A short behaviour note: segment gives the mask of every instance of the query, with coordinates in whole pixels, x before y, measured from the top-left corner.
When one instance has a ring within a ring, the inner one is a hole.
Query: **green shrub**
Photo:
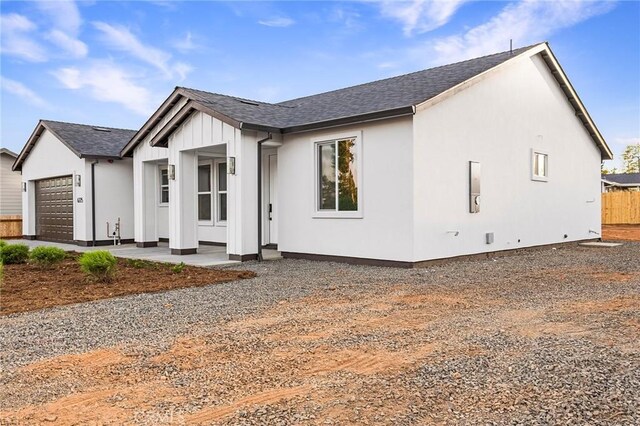
[[[85,252],[80,258],[79,261],[81,268],[84,273],[98,281],[107,282],[113,278],[116,268],[116,259],[109,251],[100,250],[96,251]]]
[[[0,260],[5,264],[19,264],[24,263],[28,260],[29,256],[29,247],[24,244],[6,244],[0,248]]]
[[[2,240],[0,240],[0,249],[5,246],[7,245],[6,241]]]
[[[66,253],[64,250],[57,247],[49,247],[41,246],[33,249],[30,254],[30,258],[32,262],[41,266],[50,266],[54,264],[58,263],[62,261],[66,258]]]
[[[185,266],[186,266],[184,262],[181,262],[181,263],[174,265],[172,268],[173,273],[179,274],[180,273],[184,270]]]

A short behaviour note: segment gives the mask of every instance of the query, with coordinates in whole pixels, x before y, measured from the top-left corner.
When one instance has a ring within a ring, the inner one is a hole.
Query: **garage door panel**
[[[39,238],[64,241],[73,241],[73,184],[72,175],[36,181],[36,234]]]

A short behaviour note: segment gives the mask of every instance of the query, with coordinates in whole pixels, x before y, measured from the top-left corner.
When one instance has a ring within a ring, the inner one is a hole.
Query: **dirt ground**
[[[208,333],[182,336],[164,350],[124,346],[110,347],[83,353],[56,357],[22,367],[15,381],[23,384],[1,392],[13,408],[0,412],[0,417],[22,424],[56,423],[61,424],[277,424],[280,418],[269,409],[276,407],[279,413],[289,413],[292,419],[281,424],[398,424],[400,418],[422,409],[419,424],[443,424],[467,404],[473,404],[487,419],[504,420],[512,406],[521,408],[561,390],[528,383],[526,377],[545,368],[533,366],[542,355],[526,359],[527,351],[539,350],[555,338],[567,343],[567,352],[586,343],[614,348],[621,353],[638,353],[640,293],[606,297],[590,295],[591,289],[610,286],[620,289],[638,288],[640,270],[621,272],[595,265],[570,268],[562,267],[531,270],[490,283],[477,282],[451,288],[437,285],[413,286],[401,282],[351,294],[338,287],[298,300],[284,300],[268,310],[211,327]],[[477,379],[456,364],[462,362],[491,368],[484,363],[496,363],[506,375],[496,382],[482,375]],[[44,397],[43,389],[65,389],[59,397]],[[424,369],[429,365],[441,366],[446,375],[441,377]],[[26,404],[16,391],[30,393],[24,400],[42,400],[41,404]],[[571,359],[563,350],[552,349],[549,356]],[[494,348],[498,339],[517,342],[513,346]],[[521,304],[522,294],[536,294],[532,302]],[[523,378],[516,377],[516,369],[522,369]],[[469,391],[462,384],[471,379]],[[512,295],[513,287],[522,293]],[[552,292],[567,286],[557,295]],[[580,390],[570,388],[571,395]]]
[[[608,241],[640,241],[640,225],[602,225],[602,236],[603,240]]]
[[[0,315],[36,310],[61,305],[84,302],[138,293],[163,291],[172,289],[226,282],[242,278],[251,278],[256,274],[246,271],[220,270],[185,266],[181,273],[174,273],[172,269],[173,265],[142,261],[135,262],[126,259],[118,258],[117,272],[111,283],[99,283],[89,280],[80,269],[78,262],[79,253],[70,253],[68,259],[49,268],[43,268],[30,263],[4,266],[4,276],[0,289]]]

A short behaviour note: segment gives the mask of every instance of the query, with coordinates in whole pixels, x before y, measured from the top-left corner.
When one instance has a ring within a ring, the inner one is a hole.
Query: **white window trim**
[[[312,168],[313,172],[312,180],[314,187],[312,205],[312,218],[331,218],[360,219],[364,217],[363,204],[363,166],[362,131],[357,131],[353,132],[348,132],[333,134],[328,134],[321,137],[312,138],[310,143],[312,152],[312,156],[314,167]],[[344,139],[355,139],[358,194],[358,210],[354,211],[336,211],[319,210],[318,206],[319,198],[319,169],[318,146],[323,143],[334,141]]]
[[[549,156],[548,152],[540,150],[535,149],[531,149],[530,161],[531,177],[531,181],[547,182],[549,179]],[[535,159],[537,154],[544,155],[545,161],[545,166],[546,176],[541,176],[536,174],[535,165]]]
[[[196,212],[198,216],[198,225],[205,226],[214,226],[215,211],[214,190],[213,164],[213,160],[206,160],[204,161],[198,161],[198,167],[205,165],[208,165],[210,168],[210,189],[207,193],[206,191],[202,192],[198,190],[196,196]],[[199,220],[199,195],[210,194],[211,219],[207,220]],[[199,171],[196,171],[196,190],[198,187]]]
[[[229,176],[227,176],[227,189],[224,191],[219,191],[218,179],[218,168],[220,164],[225,164],[225,174],[226,172],[226,168],[227,158],[221,158],[213,161],[214,181],[214,189],[215,199],[214,203],[215,212],[214,210],[215,225],[223,227],[227,225],[227,220],[222,221],[219,218],[218,204],[219,196],[222,193],[227,194],[227,218],[228,220],[228,206],[229,198],[228,194],[229,182]]]
[[[158,207],[168,207],[170,202],[162,202],[162,190],[165,186],[169,192],[169,201],[171,200],[171,196],[169,188],[168,169],[168,165],[160,165],[158,168]],[[162,173],[163,169],[167,171],[167,185],[162,184]]]

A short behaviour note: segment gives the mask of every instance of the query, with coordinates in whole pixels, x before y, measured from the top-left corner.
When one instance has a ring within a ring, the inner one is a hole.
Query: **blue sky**
[[[79,1],[1,2],[0,42],[1,130],[2,146],[19,152],[39,118],[138,129],[176,85],[273,102],[335,89],[508,49],[510,38],[516,47],[547,40],[613,151],[619,155],[627,144],[640,142],[640,1],[561,1],[481,2],[462,0],[405,2],[387,1],[316,2],[108,1]]]

